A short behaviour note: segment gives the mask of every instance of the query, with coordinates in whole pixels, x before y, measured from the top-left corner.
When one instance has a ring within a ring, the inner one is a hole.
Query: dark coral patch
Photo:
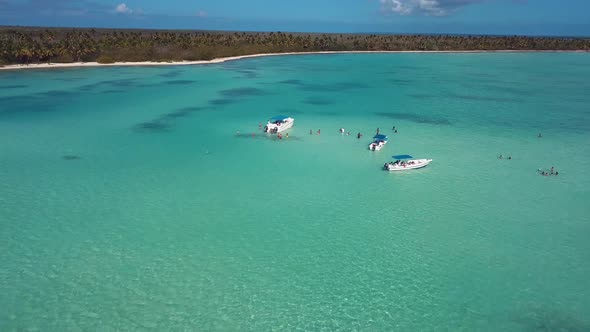
[[[361,89],[368,88],[368,85],[362,83],[350,82],[337,82],[339,83],[319,84],[304,84],[299,86],[299,89],[306,91],[321,92],[338,92],[351,90],[356,89]]]
[[[51,90],[43,92],[36,94],[43,97],[67,97],[72,96],[77,94],[73,92],[65,90]]]
[[[393,83],[397,85],[409,85],[413,83],[413,81],[408,79],[389,79],[388,82]]]
[[[211,105],[216,106],[222,106],[237,103],[238,101],[234,99],[230,99],[226,98],[224,99],[218,99],[210,100],[207,102]]]
[[[256,88],[250,87],[245,87],[241,88],[236,88],[223,90],[219,92],[222,95],[226,97],[237,98],[237,97],[258,96],[266,95],[267,94],[264,90]]]
[[[298,79],[289,79],[287,80],[279,81],[278,83],[282,84],[295,85],[304,85],[303,81],[302,81]]]
[[[333,104],[334,102],[334,101],[319,97],[310,97],[303,100],[304,103],[314,105],[326,105]]]
[[[375,112],[376,115],[390,118],[400,120],[405,120],[417,123],[425,124],[442,125],[451,125],[452,123],[448,119],[433,117],[426,116],[417,114],[407,113],[393,113],[379,112]]]
[[[187,112],[197,112],[209,109],[211,108],[205,107],[189,106],[191,107],[186,107],[178,109],[178,111]]]
[[[418,99],[435,99],[440,98],[440,96],[429,94],[425,94],[415,93],[413,94],[407,94],[407,96]]]
[[[178,110],[178,111],[167,113],[163,115],[162,114],[162,118],[179,118],[188,116],[191,112],[186,110]]]
[[[459,99],[472,101],[493,102],[521,102],[522,100],[517,98],[499,97],[492,97],[482,96],[472,95],[462,94],[452,93],[448,95],[449,97]]]
[[[81,86],[79,89],[83,91],[90,91],[100,87],[106,86],[110,87],[123,88],[127,87],[136,86],[137,84],[136,80],[134,79],[118,79],[114,80],[110,80],[98,82]]]
[[[180,70],[173,70],[168,72],[160,74],[158,76],[166,78],[172,78],[180,76],[184,71]]]
[[[523,331],[560,331],[575,332],[590,331],[590,321],[582,317],[578,317],[571,314],[559,311],[549,310],[539,308],[535,308],[530,311],[521,313],[518,316],[514,317],[514,321],[521,326]]]
[[[195,83],[198,81],[188,80],[170,80],[172,81],[167,81],[163,82],[164,84],[173,85],[186,85]]]
[[[26,85],[2,85],[4,86],[0,86],[0,90],[5,89],[16,89],[29,87]]]
[[[237,72],[244,75],[243,77],[248,79],[255,78],[259,77],[258,73],[254,71],[250,70],[238,70]]]
[[[134,126],[133,129],[138,132],[143,132],[154,133],[167,132],[171,130],[172,126],[171,124],[162,121],[156,120],[152,121],[146,122],[140,123]]]

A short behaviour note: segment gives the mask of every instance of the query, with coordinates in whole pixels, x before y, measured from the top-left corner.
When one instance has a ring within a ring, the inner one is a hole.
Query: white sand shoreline
[[[215,64],[243,59],[252,58],[274,56],[303,55],[328,54],[355,54],[378,53],[518,53],[541,52],[588,53],[588,51],[580,50],[575,50],[571,51],[567,50],[473,50],[469,51],[328,51],[306,52],[265,53],[219,58],[211,60],[187,61],[154,62],[150,61],[138,62],[119,62],[109,63],[87,62],[59,63],[18,64],[1,66],[0,70],[37,69],[48,69],[90,67],[138,66],[167,66],[190,65],[198,65]]]

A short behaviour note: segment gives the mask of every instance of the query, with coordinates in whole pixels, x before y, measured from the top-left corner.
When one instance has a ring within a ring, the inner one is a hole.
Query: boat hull
[[[382,142],[378,143],[372,142],[374,143],[369,144],[368,148],[372,151],[377,151],[381,150],[386,143],[387,142]]]
[[[280,125],[280,126],[274,123],[267,123],[267,124],[264,128],[264,132],[269,133],[279,133],[289,129],[293,127],[294,123],[294,118],[290,120],[285,122]]]
[[[418,159],[414,160],[409,160],[404,167],[404,165],[396,165],[388,164],[390,163],[384,165],[384,169],[390,171],[405,171],[422,168],[426,166],[432,162],[432,159]],[[415,162],[412,164],[407,164],[410,162]]]

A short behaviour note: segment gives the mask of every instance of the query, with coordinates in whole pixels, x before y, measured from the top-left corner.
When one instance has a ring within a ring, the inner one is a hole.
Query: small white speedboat
[[[294,125],[294,119],[290,117],[286,116],[276,116],[272,118],[271,118],[264,127],[264,132],[269,133],[278,133],[286,130],[290,128]]]
[[[381,150],[382,147],[386,144],[387,144],[388,138],[386,135],[378,135],[380,134],[373,136],[374,141],[373,142],[369,144],[368,148],[372,151],[376,151]]]
[[[385,163],[383,167],[385,170],[392,171],[403,171],[422,168],[428,165],[433,159],[409,159],[413,157],[406,155],[401,155],[399,156],[393,156],[394,159],[397,159],[393,162]]]

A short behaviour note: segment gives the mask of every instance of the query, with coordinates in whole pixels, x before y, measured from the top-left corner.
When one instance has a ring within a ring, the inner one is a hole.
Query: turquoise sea
[[[364,54],[310,55],[257,58],[204,66],[126,67],[7,71],[0,74],[0,331],[296,331],[590,331],[590,53],[482,53],[478,54]],[[427,168],[403,173],[388,173],[381,168],[395,153],[435,159]],[[296,118],[288,138],[282,140],[260,133],[258,124],[279,113]],[[377,128],[391,139],[381,151],[371,152],[367,147]],[[536,171],[554,166],[559,176],[542,176]],[[352,135],[340,135],[341,126]]]

